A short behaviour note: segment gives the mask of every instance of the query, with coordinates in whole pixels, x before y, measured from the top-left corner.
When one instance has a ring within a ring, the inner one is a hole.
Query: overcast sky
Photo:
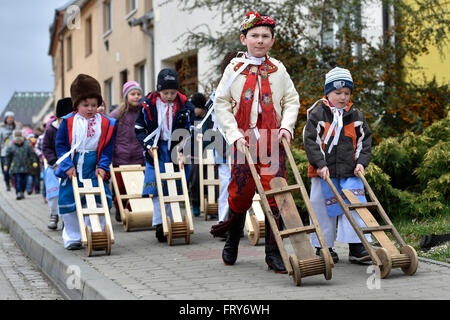
[[[54,17],[55,9],[67,3],[69,0],[0,0],[0,113],[4,109],[15,91],[53,91],[54,83],[51,64],[51,58],[48,54],[50,37],[49,29]]]

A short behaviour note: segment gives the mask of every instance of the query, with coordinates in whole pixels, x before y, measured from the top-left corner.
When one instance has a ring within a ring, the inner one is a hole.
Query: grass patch
[[[420,247],[420,241],[423,236],[434,234],[446,234],[450,232],[450,217],[446,215],[447,216],[440,216],[424,219],[396,219],[393,223],[407,244],[413,246],[416,250],[419,256],[422,257],[448,263],[450,263],[450,245],[448,242],[439,246],[434,247],[427,251],[422,250]]]

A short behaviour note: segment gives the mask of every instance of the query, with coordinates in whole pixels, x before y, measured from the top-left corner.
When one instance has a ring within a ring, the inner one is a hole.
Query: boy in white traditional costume
[[[230,219],[226,222],[228,226],[228,233],[222,256],[223,262],[227,265],[233,265],[237,259],[240,236],[243,229],[247,210],[251,207],[255,189],[255,184],[248,164],[242,156],[247,146],[252,154],[259,153],[254,161],[264,189],[270,189],[270,181],[273,177],[280,176],[286,178],[286,156],[281,144],[281,138],[285,137],[289,143],[292,138],[300,104],[298,94],[290,77],[283,64],[267,55],[275,40],[274,33],[275,21],[270,17],[249,11],[240,27],[240,42],[247,47],[247,51],[243,56],[233,59],[227,67],[217,89],[215,104],[215,113],[227,140],[233,146],[234,152],[232,162],[232,179],[229,185],[229,195]],[[268,223],[266,221],[266,262],[271,270],[280,273],[287,273]],[[275,219],[280,227],[281,220],[273,197],[269,202]]]
[[[55,173],[61,180],[58,199],[59,213],[62,217],[64,222],[64,228],[62,234],[65,248],[71,250],[82,249],[81,238],[71,179],[77,179],[79,184],[83,184],[83,179],[92,179],[93,186],[97,187],[99,183],[104,183],[109,209],[112,205],[111,192],[107,183],[110,176],[109,170],[112,159],[114,140],[113,132],[116,120],[97,112],[99,107],[102,103],[101,88],[97,80],[87,75],[79,74],[71,86],[71,97],[73,102],[74,112],[64,116],[56,135],[55,147],[58,160],[55,164],[60,165]],[[104,223],[104,217],[101,217],[100,221],[103,229]],[[103,181],[97,182],[97,174],[101,177]],[[96,201],[100,204],[100,199],[96,195]],[[89,225],[88,219],[85,219],[87,225]],[[82,198],[82,205],[86,200]]]
[[[324,88],[325,96],[319,100],[320,104],[315,107],[317,103],[308,110],[308,116],[303,135],[305,149],[309,162],[308,175],[311,179],[311,202],[320,225],[334,262],[338,262],[339,258],[333,248],[335,239],[340,242],[349,243],[349,260],[353,263],[362,263],[371,259],[350,223],[343,212],[325,179],[329,177],[344,198],[341,189],[350,189],[361,202],[366,202],[364,186],[361,180],[357,175],[359,171],[364,175],[364,168],[368,166],[371,154],[371,139],[372,135],[363,114],[351,103],[351,96],[354,86],[352,77],[349,70],[337,67],[327,73]],[[315,234],[311,234],[311,242],[317,249],[315,254],[319,255],[320,245]],[[356,212],[352,211],[353,218],[361,226],[366,226]],[[370,235],[366,235],[367,241],[371,241]],[[337,240],[336,237],[336,221],[337,223]]]

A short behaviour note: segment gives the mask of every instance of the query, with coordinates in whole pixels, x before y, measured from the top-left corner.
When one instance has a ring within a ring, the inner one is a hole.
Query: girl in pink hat
[[[145,164],[142,150],[142,147],[136,138],[134,126],[138,115],[138,111],[139,101],[142,97],[143,92],[140,84],[135,81],[129,81],[123,85],[122,92],[123,100],[119,107],[110,113],[110,117],[117,119],[116,127],[117,127],[112,163],[115,168],[121,165],[139,164],[143,165]],[[120,191],[124,193],[126,191],[120,174],[116,174],[116,178]],[[116,210],[116,221],[121,222],[119,209],[116,196],[114,198],[114,203]]]

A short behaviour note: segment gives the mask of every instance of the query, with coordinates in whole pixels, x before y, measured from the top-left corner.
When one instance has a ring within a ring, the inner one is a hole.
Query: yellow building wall
[[[133,18],[137,19],[143,16],[147,11],[151,9],[151,2],[144,0],[138,0],[136,12],[130,14],[127,9],[126,1],[112,1],[112,24],[111,31],[107,33],[104,29],[104,22],[103,3],[100,1],[100,20],[98,26],[101,30],[98,44],[99,46],[99,72],[100,76],[99,80],[103,91],[105,90],[105,81],[112,79],[113,83],[113,105],[119,105],[122,101],[122,95],[121,72],[127,69],[128,81],[132,80],[139,81],[137,77],[136,65],[146,63],[146,82],[148,88],[150,73],[150,66],[149,62],[150,50],[150,44],[149,37],[143,32],[141,27],[137,26],[129,26],[128,21]],[[108,40],[108,51],[105,44]]]
[[[99,7],[97,1],[91,1],[81,10],[80,27],[70,30],[66,28],[64,34],[64,53],[65,59],[64,64],[65,72],[64,91],[66,96],[70,96],[70,86],[74,79],[81,73],[87,74],[98,80],[99,73],[98,62],[98,58],[99,52],[97,39],[99,35],[98,25]],[[92,51],[88,56],[86,52],[86,21],[90,16],[92,23]],[[72,68],[68,70],[68,56],[69,54],[67,45],[69,36],[72,38]]]
[[[421,67],[421,70],[413,70],[412,68],[407,71],[406,80],[418,84],[424,83],[424,80],[431,81],[435,77],[438,84],[442,85],[450,83],[450,47],[446,46],[443,50],[443,54],[442,58],[437,47],[429,47],[429,54],[425,55],[419,56],[416,63],[417,66]],[[450,12],[450,2],[441,0],[440,2],[446,12]],[[409,4],[413,4],[413,1],[405,1]],[[406,60],[407,64],[412,60]]]

